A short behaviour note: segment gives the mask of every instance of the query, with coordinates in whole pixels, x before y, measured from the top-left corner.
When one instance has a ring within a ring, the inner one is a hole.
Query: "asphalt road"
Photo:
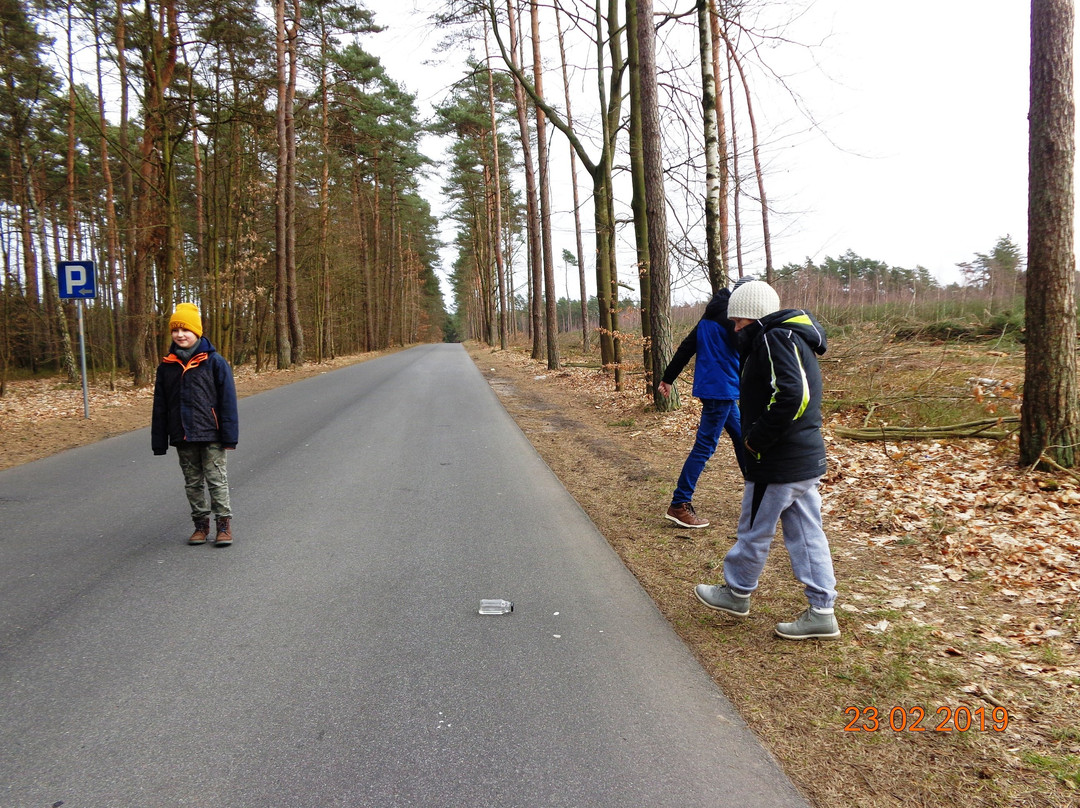
[[[630,808],[806,805],[584,514],[530,446],[460,346],[438,345],[411,349],[241,400],[241,444],[229,457],[236,543],[230,548],[185,545],[191,527],[175,452],[153,457],[148,428],[0,473],[0,807],[5,808],[247,807]],[[516,611],[506,616],[480,616],[477,607],[484,597],[509,597]]]

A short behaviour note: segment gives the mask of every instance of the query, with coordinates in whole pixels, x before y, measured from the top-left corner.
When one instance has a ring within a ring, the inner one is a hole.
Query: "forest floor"
[[[1017,467],[1015,435],[995,440],[858,441],[838,436],[839,428],[918,422],[927,407],[982,416],[1015,416],[1023,373],[1023,351],[1003,351],[992,345],[899,342],[864,331],[833,339],[824,361],[830,470],[823,484],[823,510],[837,568],[841,640],[794,643],[773,637],[772,625],[806,608],[800,586],[792,579],[783,543],[777,540],[748,619],[738,620],[703,608],[691,594],[694,583],[720,581],[722,557],[733,542],[742,488],[726,438],[700,480],[694,505],[713,525],[701,530],[683,530],[662,519],[683,461],[693,441],[700,409],[684,373],[682,410],[656,413],[638,373],[617,393],[609,375],[566,352],[564,368],[552,372],[521,348],[498,350],[469,344],[469,354],[528,438],[615,549],[695,655],[804,794],[819,808],[906,806],[1076,806],[1080,795],[1080,479],[1067,472],[1049,474]],[[151,390],[99,379],[90,388],[90,419],[84,419],[80,386],[39,379],[7,382],[0,404],[0,470],[149,424]],[[236,370],[238,392],[242,397],[372,357],[367,355],[282,371]]]

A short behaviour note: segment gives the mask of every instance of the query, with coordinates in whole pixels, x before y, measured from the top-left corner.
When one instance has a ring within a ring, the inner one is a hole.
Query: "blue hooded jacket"
[[[725,288],[717,292],[707,305],[703,316],[678,347],[661,380],[671,385],[693,356],[697,355],[694,373],[693,395],[700,399],[735,400],[739,399],[739,360],[733,322],[726,316],[731,291]]]

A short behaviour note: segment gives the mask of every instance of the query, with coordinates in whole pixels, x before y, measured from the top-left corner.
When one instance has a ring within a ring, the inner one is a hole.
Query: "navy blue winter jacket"
[[[207,338],[201,337],[190,360],[185,364],[175,353],[175,343],[157,368],[151,426],[152,447],[155,455],[166,455],[168,446],[188,442],[217,442],[227,449],[235,448],[238,441],[238,405],[233,375],[229,364],[216,350]]]
[[[738,334],[744,338],[745,354],[741,376],[740,401],[742,436],[747,450],[745,479],[758,483],[787,483],[815,479],[826,472],[826,452],[821,430],[822,379],[817,356],[826,352],[825,332],[819,323],[806,311],[789,309],[773,313],[745,327]]]
[[[661,381],[672,384],[693,356],[697,354],[692,394],[699,399],[735,400],[739,398],[739,363],[733,322],[726,316],[731,291],[725,288],[716,293],[707,305],[703,316],[680,344],[665,371]]]

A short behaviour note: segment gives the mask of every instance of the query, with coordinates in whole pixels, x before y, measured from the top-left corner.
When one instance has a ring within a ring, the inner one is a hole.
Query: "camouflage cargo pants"
[[[214,515],[218,517],[232,517],[226,466],[226,450],[218,443],[190,443],[175,447],[178,453],[180,466],[185,480],[185,490],[191,509],[192,519],[203,519]],[[206,497],[209,491],[209,505]]]

